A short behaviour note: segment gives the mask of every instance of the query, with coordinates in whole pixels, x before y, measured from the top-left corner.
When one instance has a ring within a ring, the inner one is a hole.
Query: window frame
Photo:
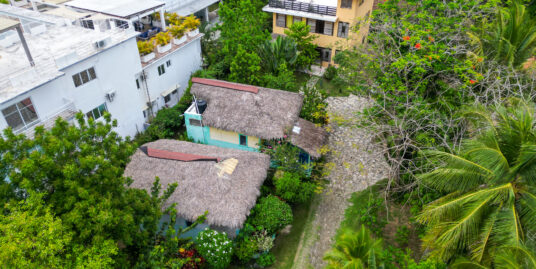
[[[171,101],[171,93],[165,96],[164,97],[164,103],[166,104]]]
[[[171,60],[167,60],[166,63],[166,67],[170,67],[171,65]]]
[[[351,9],[353,4],[353,0],[341,0],[340,8]]]
[[[239,145],[244,146],[248,146],[247,136],[242,134],[239,134]],[[242,144],[242,138],[244,138],[244,144]]]
[[[85,113],[85,114],[88,119],[90,118],[94,118],[92,119],[97,120],[103,116],[105,112],[108,112],[108,109],[106,103],[104,103],[96,107]],[[95,111],[99,114],[98,117],[94,117],[96,116]],[[103,107],[103,109],[102,110],[99,108]]]
[[[340,21],[338,22],[337,37],[344,38],[348,38],[349,32],[349,26],[350,24],[346,22],[342,22]],[[345,27],[345,31],[344,34],[341,30],[342,27]]]
[[[283,14],[276,13],[276,26],[278,27],[287,28],[287,16]],[[281,25],[280,18],[281,17],[283,18],[282,22],[283,22]]]
[[[164,64],[160,64],[162,65],[159,65],[157,69],[158,69],[158,73],[160,77],[161,76],[165,74],[166,72]]]
[[[72,75],[73,82],[76,88],[88,83],[92,81],[93,80],[97,79],[96,71],[95,70],[93,66],[89,68],[82,71]]]
[[[33,104],[31,97],[26,97],[28,98],[23,99],[5,108],[1,111],[5,121],[9,127],[11,127],[15,131],[22,130],[39,122],[39,115]],[[12,126],[8,120],[8,117],[16,115],[20,118],[18,118],[22,124],[18,126]],[[34,114],[29,116],[36,116],[34,117],[28,117],[28,119],[24,116],[28,116],[27,111],[28,110]],[[28,99],[29,104],[22,103]],[[14,108],[13,110],[5,112],[10,108]]]

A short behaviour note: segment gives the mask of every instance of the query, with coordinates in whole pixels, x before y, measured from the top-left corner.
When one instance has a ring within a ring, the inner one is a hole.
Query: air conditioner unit
[[[110,38],[106,38],[106,39],[101,40],[94,43],[94,47],[98,49],[100,49],[106,47],[111,40]]]
[[[106,93],[105,97],[109,102],[113,102],[113,100],[115,96],[116,92],[115,91],[111,91],[107,93]]]

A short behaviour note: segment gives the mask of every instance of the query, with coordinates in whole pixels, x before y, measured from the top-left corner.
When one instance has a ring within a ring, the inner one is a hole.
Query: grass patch
[[[293,220],[291,232],[288,234],[282,234],[278,235],[274,243],[274,248],[270,251],[276,256],[276,262],[269,268],[288,269],[292,268],[294,261],[300,242],[301,236],[309,218],[308,214],[309,214],[312,198],[311,201],[304,204],[298,205],[293,208]]]

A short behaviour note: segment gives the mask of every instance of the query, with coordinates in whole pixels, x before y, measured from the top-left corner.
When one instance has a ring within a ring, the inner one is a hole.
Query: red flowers
[[[469,80],[470,85],[471,84],[475,84],[477,81],[470,79],[472,80]]]
[[[430,36],[428,37],[429,41],[433,42],[436,40],[432,37]]]
[[[410,37],[408,36],[404,36],[403,39],[405,41],[409,41],[410,39]]]
[[[416,43],[415,46],[416,49],[421,49],[421,44],[420,43]]]

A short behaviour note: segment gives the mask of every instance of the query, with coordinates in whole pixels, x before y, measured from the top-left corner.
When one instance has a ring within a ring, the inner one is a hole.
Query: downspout
[[[143,80],[145,87],[147,99],[147,105],[149,109],[149,113],[148,118],[149,121],[153,119],[153,106],[151,101],[148,87],[147,78],[146,74],[144,70],[142,70],[142,74]]]

